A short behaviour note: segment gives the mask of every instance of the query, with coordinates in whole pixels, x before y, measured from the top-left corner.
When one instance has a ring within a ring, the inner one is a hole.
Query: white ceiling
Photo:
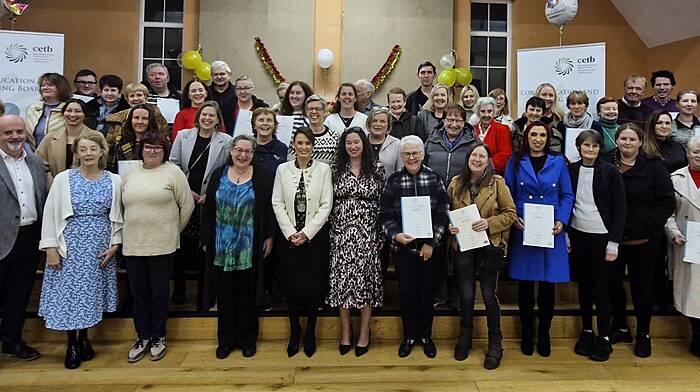
[[[649,48],[700,36],[700,0],[610,0],[645,44]]]

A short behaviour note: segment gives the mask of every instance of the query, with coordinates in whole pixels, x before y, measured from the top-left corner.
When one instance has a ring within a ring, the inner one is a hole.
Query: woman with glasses
[[[180,233],[187,224],[194,207],[194,202],[186,176],[179,167],[167,161],[170,151],[170,143],[166,136],[157,132],[147,132],[139,139],[137,155],[144,162],[130,171],[124,176],[122,184],[122,201],[124,209],[123,247],[122,252],[126,258],[129,282],[133,298],[133,317],[138,338],[128,354],[128,361],[132,363],[141,360],[148,352],[151,360],[156,361],[162,358],[166,352],[165,342],[167,317],[169,305],[169,282],[173,271],[174,255],[180,241]]]
[[[254,95],[254,83],[248,76],[240,76],[235,80],[234,85],[236,99],[233,108],[233,116],[232,121],[234,125],[230,129],[226,129],[227,134],[234,135],[239,112],[243,110],[251,112],[260,107],[269,107],[269,105]]]
[[[488,96],[494,99],[496,103],[494,114],[494,120],[499,123],[508,126],[514,122],[510,115],[510,110],[508,100],[504,90],[499,88],[497,88],[489,92]]]
[[[326,105],[325,99],[317,95],[312,95],[306,99],[305,106],[306,117],[309,123],[308,127],[312,132],[314,136],[314,143],[312,155],[314,160],[330,165],[335,162],[338,145],[339,134],[346,128],[341,128],[339,133],[336,131],[325,121]],[[295,160],[295,144],[291,142],[289,148],[288,160]],[[365,118],[365,114],[359,113]]]
[[[40,101],[29,106],[27,109],[25,117],[25,124],[27,131],[27,140],[30,146],[34,149],[39,145],[45,136],[52,132],[65,129],[65,123],[61,115],[61,111],[66,102],[72,97],[72,94],[69,82],[63,75],[56,73],[45,73],[39,77],[38,82],[40,97]]]
[[[241,347],[243,357],[255,356],[258,331],[257,306],[262,303],[264,288],[264,259],[272,251],[275,226],[271,203],[272,178],[265,170],[253,163],[253,158],[256,147],[255,139],[248,135],[239,135],[233,139],[230,153],[226,154],[226,164],[213,171],[202,212],[201,238],[206,247],[208,268],[213,268],[212,282],[217,294],[218,318],[218,345],[215,356],[219,359],[227,358],[234,347]]]

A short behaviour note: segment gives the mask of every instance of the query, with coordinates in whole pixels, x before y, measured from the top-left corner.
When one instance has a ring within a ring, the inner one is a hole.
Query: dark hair
[[[482,175],[479,179],[477,183],[473,184],[471,182],[471,170],[468,163],[471,155],[476,148],[481,147],[485,149],[489,162],[491,159],[491,152],[486,144],[479,142],[469,147],[466,152],[466,159],[462,169],[456,178],[457,184],[457,196],[461,197],[470,191],[470,187],[473,185],[480,189],[481,188],[489,183],[493,177],[494,173],[494,168],[491,161],[486,167]]]
[[[120,77],[116,75],[109,74],[102,76],[99,80],[99,84],[100,90],[106,87],[116,87],[120,92],[123,88],[123,81]]]
[[[271,115],[273,119],[274,124],[274,128],[271,135],[275,136],[276,134],[277,128],[279,124],[276,116],[274,112],[270,108],[266,107],[261,107],[254,110],[251,117],[251,122],[252,132],[253,136],[257,137],[257,131],[255,128],[255,121],[259,116],[264,115]]]
[[[529,98],[526,102],[525,109],[526,111],[528,106],[537,107],[541,108],[543,110],[543,114],[545,110],[546,112],[546,103],[543,98],[533,96]]]
[[[617,129],[615,133],[615,140],[616,142],[619,137],[619,136],[623,131],[627,130],[631,130],[635,132],[642,143],[643,145],[645,137],[643,129],[638,125],[639,124],[629,122],[627,123],[621,124]]]
[[[305,106],[305,102],[307,98],[314,94],[312,88],[306,83],[302,81],[295,81],[290,83],[286,90],[281,104],[280,113],[282,115],[292,115],[294,111],[293,107],[289,102],[289,97],[292,87],[297,86],[301,87],[304,92],[305,96],[302,102],[301,107],[303,113]]]
[[[335,97],[335,101],[331,112],[334,113],[339,113],[341,108],[340,101],[340,94],[343,87],[347,87],[352,88],[353,92],[355,96],[355,103],[354,108],[356,111],[360,111],[359,104],[357,100],[357,92],[355,87],[353,83],[344,82],[340,85],[337,92]]]
[[[428,66],[432,68],[433,73],[436,73],[436,68],[434,64],[432,62],[428,61],[423,61],[425,62],[420,63],[418,67],[417,72],[420,72],[421,68]]]
[[[596,105],[596,109],[597,113],[600,113],[601,107],[603,105],[607,103],[614,102],[618,103],[616,102],[618,101],[614,98],[607,96],[598,100],[597,104]]]
[[[191,85],[195,82],[200,83],[203,87],[207,95],[205,101],[211,98],[211,92],[208,86],[203,82],[199,80],[194,79],[187,82],[182,91],[181,98],[181,108],[188,108],[192,107],[192,102],[189,96],[189,89]]]
[[[672,71],[666,70],[658,70],[651,73],[650,81],[653,88],[656,78],[662,77],[663,78],[667,78],[669,79],[672,86],[676,86],[676,80],[674,75]]]
[[[406,98],[406,92],[400,87],[394,87],[390,89],[387,95],[387,101],[389,100],[389,96],[392,94],[401,94],[403,97],[405,102]]]
[[[84,101],[74,98],[72,98],[65,102],[65,103],[61,109],[61,114],[62,116],[65,112],[69,104],[73,103],[77,103],[81,108],[86,117],[87,117],[88,113],[88,109]]]
[[[597,144],[602,147],[603,143],[603,139],[601,134],[597,131],[590,129],[582,131],[576,138],[575,141],[575,145],[580,155],[581,149],[581,145],[587,140],[591,140]],[[600,158],[600,152],[596,159]]]
[[[197,110],[195,113],[194,120],[195,127],[199,128],[199,118],[200,120],[202,110],[207,107],[211,107],[215,109],[217,116],[218,122],[214,130],[219,131],[224,124],[223,117],[219,104],[215,101],[209,100],[203,103]]]
[[[251,159],[250,165],[255,167],[255,151],[257,147],[257,143],[254,137],[248,134],[239,134],[232,139],[230,143],[230,150],[226,159],[225,166],[233,166],[233,158],[231,152],[233,152],[235,147],[238,142],[243,141],[247,141],[251,143],[253,152]]]
[[[149,114],[148,121],[148,127],[145,133],[153,132],[160,133],[160,130],[156,120],[154,112],[149,104],[137,104],[129,109],[128,115],[126,121],[124,122],[122,134],[127,137],[135,141],[135,133],[132,122],[133,118],[133,114],[135,110],[140,109],[146,110]]]
[[[42,82],[48,82],[56,86],[58,98],[59,102],[65,102],[72,98],[72,90],[68,81],[63,75],[56,73],[43,73],[38,79],[38,84],[40,87]]]
[[[77,80],[78,77],[87,76],[93,76],[96,80],[97,78],[97,76],[95,72],[89,69],[81,69],[75,74],[74,81],[78,81]]]
[[[521,142],[520,150],[513,154],[513,162],[516,169],[518,168],[523,157],[530,155],[529,135],[530,131],[535,127],[542,127],[546,130],[547,138],[545,144],[544,151],[546,155],[551,155],[555,153],[550,150],[550,146],[552,135],[552,130],[548,125],[541,121],[535,121],[529,124],[528,124],[524,131],[522,144]]]
[[[350,160],[349,155],[345,146],[347,137],[351,134],[356,134],[360,137],[363,147],[361,159],[361,165],[360,176],[370,176],[375,173],[374,166],[374,159],[371,145],[367,136],[362,128],[357,126],[353,126],[345,130],[340,136],[338,143],[338,149],[334,166],[333,181],[337,181],[341,174],[346,170]]]
[[[673,118],[669,112],[664,110],[658,110],[654,112],[647,118],[644,129],[645,137],[642,144],[642,149],[648,156],[655,157],[661,157],[661,151],[656,139],[655,129],[660,117],[664,115],[668,116],[673,125]]]
[[[313,132],[310,128],[306,126],[302,126],[295,131],[292,138],[292,143],[294,143],[296,139],[299,134],[302,134],[308,138],[312,144],[313,145],[315,145],[316,140],[315,136]]]
[[[163,146],[163,158],[162,163],[168,160],[170,154],[171,144],[167,136],[159,131],[154,131],[148,130],[137,145],[136,151],[138,159],[143,160],[143,146],[146,144]],[[150,123],[150,117],[149,120]]]
[[[451,102],[446,105],[446,106],[444,110],[444,118],[446,118],[448,113],[454,112],[458,112],[459,115],[466,123],[467,119],[467,115],[465,110],[462,106],[455,102]]]

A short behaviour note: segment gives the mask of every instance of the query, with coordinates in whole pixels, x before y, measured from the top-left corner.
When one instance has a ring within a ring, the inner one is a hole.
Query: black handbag
[[[506,262],[506,252],[505,247],[503,244],[496,246],[490,244],[486,246],[478,249],[477,256],[479,260],[479,267],[480,271],[501,271],[504,269]]]

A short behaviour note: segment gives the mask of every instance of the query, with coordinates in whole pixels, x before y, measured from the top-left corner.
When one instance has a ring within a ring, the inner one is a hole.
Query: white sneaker
[[[130,350],[128,354],[128,363],[134,363],[139,361],[145,356],[147,349],[148,351],[150,341],[145,339],[138,339],[135,343]]]
[[[155,361],[159,360],[165,356],[166,352],[166,347],[164,337],[158,338],[153,338],[150,346],[150,360]]]

